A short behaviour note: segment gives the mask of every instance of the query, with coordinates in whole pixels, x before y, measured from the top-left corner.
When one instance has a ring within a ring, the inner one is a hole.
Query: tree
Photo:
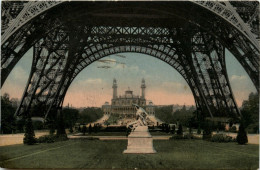
[[[16,120],[16,129],[19,133],[23,133],[24,131],[25,123],[26,121],[24,117],[23,117],[20,119]]]
[[[171,133],[174,134],[175,134],[175,125],[173,126],[172,127]]]
[[[172,106],[163,106],[165,107],[161,107],[155,108],[155,116],[164,122],[169,123],[173,122],[172,119],[173,121],[172,110]]]
[[[243,125],[248,131],[253,133],[257,133],[259,128],[259,98],[258,93],[250,93],[248,100],[243,101],[241,112],[242,116]]]
[[[55,133],[55,124],[53,120],[49,120],[47,124],[49,125],[47,125],[49,129],[49,134],[52,135]]]
[[[73,128],[71,126],[69,129],[70,134],[71,133],[73,133]]]
[[[81,129],[79,124],[78,131],[79,132],[81,132]]]
[[[79,111],[77,109],[69,108],[65,108],[61,111],[63,111],[64,124],[65,128],[70,128],[71,130],[77,121],[79,117]]]
[[[201,130],[200,123],[197,131],[197,134],[201,134]]]
[[[90,108],[85,108],[84,110],[79,113],[78,120],[79,123],[84,124],[90,123],[95,121],[99,119],[103,116],[103,112],[100,108],[88,107]]]
[[[2,97],[1,95],[1,128],[2,132],[8,134],[8,133],[12,133],[16,128],[16,124],[15,123],[16,121],[14,117],[15,111],[15,107],[12,106],[12,103],[10,99],[9,94],[5,93]]]
[[[90,123],[89,128],[89,134],[93,133],[92,132],[92,127]]]
[[[181,125],[180,123],[177,131],[178,136],[179,135],[182,135],[183,133],[182,123]]]
[[[241,144],[242,145],[247,143],[248,141],[247,135],[245,129],[244,125],[243,124],[242,122],[239,127],[239,130],[237,136],[237,140],[238,144]]]
[[[212,126],[210,121],[206,121],[204,122],[203,133],[203,138],[204,140],[208,140],[211,139],[212,135]]]
[[[25,129],[25,133],[23,141],[23,143],[28,145],[32,145],[36,143],[36,140],[34,131],[32,121],[30,116],[29,115],[26,119]]]
[[[83,125],[82,131],[83,133],[84,136],[87,130],[86,125]]]
[[[66,134],[64,124],[63,115],[61,110],[56,111],[58,112],[58,119],[57,124],[58,122],[57,130],[57,134],[55,134],[59,137],[60,136],[66,136]]]

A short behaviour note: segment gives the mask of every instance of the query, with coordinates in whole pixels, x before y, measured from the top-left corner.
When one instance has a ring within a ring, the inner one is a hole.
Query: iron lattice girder
[[[60,29],[56,29],[55,31],[49,34],[46,38],[42,39],[35,44],[34,49],[34,54],[32,66],[31,71],[26,88],[19,107],[16,112],[16,115],[20,115],[20,113],[27,113],[31,108],[39,110],[36,111],[43,111],[42,114],[46,114],[46,112],[50,106],[51,106],[61,79],[64,73],[64,66],[66,62],[67,58],[68,48],[68,33]],[[40,115],[38,116],[44,116]]]
[[[190,2],[182,2],[180,3],[186,6],[190,6],[192,3],[199,5],[204,8],[212,12],[216,15],[219,15],[222,19],[227,21],[241,32],[252,39],[253,42],[255,38],[251,34],[249,27],[244,23],[242,19],[246,22],[251,26],[251,30],[258,32],[258,28],[257,24],[258,18],[257,11],[259,3],[256,1],[246,2],[248,3],[240,2],[223,2],[201,1],[192,1]],[[8,23],[8,28],[3,36],[2,42],[5,42],[8,37],[12,34],[18,29],[29,21],[33,18],[41,14],[47,10],[53,8],[61,3],[65,4],[68,2],[56,1],[42,1],[38,2],[21,3],[24,7],[17,17],[16,21],[14,22],[15,19],[11,20],[6,20],[11,22]],[[122,16],[128,15],[120,13],[120,8],[124,11],[128,10],[125,7],[126,5],[130,7],[127,12],[133,15],[133,10],[130,8],[134,8],[137,3],[135,2],[122,2],[118,3],[104,2],[100,2],[97,4],[101,4],[100,8],[104,7],[104,5],[111,9],[111,5],[116,6],[117,10],[112,11],[115,12],[116,11]],[[135,10],[135,13],[145,14],[144,10],[151,6],[148,4],[152,4],[158,6],[162,4],[168,6],[174,5],[180,2],[160,2],[160,4],[157,2],[142,2],[138,2],[138,6],[145,7],[141,10],[139,9]],[[12,10],[12,4],[17,4],[16,2],[9,5],[5,2],[2,9],[2,15],[4,12],[6,16],[10,15]],[[83,2],[87,5],[96,7],[98,9],[96,4],[92,2]],[[162,18],[160,13],[160,17],[155,15],[149,15],[145,17],[153,16],[149,18]],[[110,16],[107,12],[105,15],[111,17],[112,13]],[[137,19],[139,14],[134,15]],[[104,16],[101,12],[97,14]],[[255,23],[252,26],[252,21]],[[78,4],[75,1],[74,4]],[[240,10],[242,6],[242,10]],[[104,10],[107,11],[107,9]]]
[[[230,50],[245,68],[258,90],[259,87],[258,76],[259,75],[258,71],[259,62],[252,63],[252,59],[258,61],[259,50],[252,46],[250,41],[243,35],[239,31],[232,28],[229,23],[215,15],[207,10],[189,2],[159,3],[138,3],[138,7],[136,3],[118,3],[114,4],[108,3],[92,3],[94,4],[76,2],[78,3],[65,3],[55,8],[55,12],[50,10],[27,23],[23,28],[27,27],[26,25],[30,24],[34,26],[40,23],[53,23],[49,25],[58,26],[62,20],[64,24],[68,23],[77,25],[80,24],[100,27],[104,26],[123,27],[141,27],[148,28],[149,26],[167,28],[171,29],[176,28],[185,28],[189,27],[192,30],[198,28],[205,30],[216,37],[226,47]],[[28,34],[22,35],[28,31],[21,29],[12,35],[2,47],[2,60],[10,61],[2,66],[2,85],[14,66],[31,44],[32,47],[35,42],[28,41],[40,36],[44,37],[48,31],[38,33],[37,31],[46,29],[49,30],[44,24],[40,27],[37,27]],[[100,11],[105,14],[113,14],[116,16],[110,18],[97,15],[101,13]],[[19,37],[25,37],[26,46],[19,41]],[[14,48],[17,52],[17,54],[10,58],[10,51],[14,51]],[[166,18],[161,22],[162,18],[155,18],[163,14]],[[145,17],[139,17],[153,15],[153,20]],[[124,16],[124,11],[128,14],[133,16]],[[236,51],[242,51],[245,55],[240,54]],[[12,41],[19,42],[13,45]],[[187,6],[190,6],[189,10],[187,10]],[[73,18],[69,17],[73,13]],[[20,46],[22,47],[21,49],[17,48]],[[251,51],[251,55],[247,53]]]
[[[63,101],[67,89],[74,78],[86,66],[100,58],[113,53],[128,51],[140,52],[158,57],[171,65],[179,71],[187,81],[191,88],[198,106],[215,114],[215,110],[225,107],[233,108],[234,104],[233,98],[227,99],[232,93],[228,84],[226,75],[223,69],[225,65],[220,64],[216,61],[210,60],[211,53],[215,52],[217,56],[222,56],[221,52],[217,53],[217,49],[223,45],[230,50],[244,67],[258,90],[258,77],[259,73],[258,68],[259,64],[258,60],[259,50],[255,48],[249,40],[237,30],[233,29],[226,21],[202,8],[194,4],[187,2],[165,3],[137,4],[132,2],[129,6],[127,2],[114,4],[98,3],[65,3],[57,7],[42,14],[31,20],[25,25],[15,32],[2,46],[2,77],[2,84],[14,66],[28,49],[41,39],[48,41],[46,37],[62,26],[63,31],[68,33],[70,38],[60,43],[69,44],[54,50],[51,43],[46,50],[58,54],[62,51],[68,51],[62,65],[64,68],[58,72],[56,60],[51,55],[48,59],[39,53],[35,53],[37,60],[53,64],[47,66],[56,69],[50,69],[47,71],[36,70],[31,73],[33,80],[28,81],[27,91],[24,96],[27,96],[22,103],[20,108],[25,108],[24,111],[28,110],[31,104],[35,104],[40,101],[43,103],[48,103],[48,109],[45,109],[47,114],[53,107],[59,107]],[[189,35],[193,39],[190,43],[188,49],[189,53],[184,54],[187,48],[182,46],[187,42],[182,40],[182,35]],[[211,70],[207,69],[205,65],[200,63],[215,63],[223,71]],[[47,74],[55,75],[60,75],[58,79],[62,80],[60,84],[55,83],[51,83],[52,77]],[[199,52],[209,57],[204,61],[199,61],[204,57],[198,56]],[[203,32],[207,38],[202,41],[201,37],[195,35]],[[42,94],[49,91],[55,91],[55,94],[43,96]],[[70,43],[74,39],[79,48],[77,48]],[[228,108],[228,113],[237,113],[237,111],[233,111]],[[77,32],[81,32],[81,34],[85,39],[80,38]],[[37,50],[41,50],[44,46],[39,46]],[[215,40],[222,45],[216,45]],[[201,64],[196,67],[194,63]],[[194,56],[194,61],[190,59]],[[43,82],[47,82],[44,86]]]
[[[81,29],[75,29],[68,31],[65,35],[69,35],[73,38],[67,37],[68,41],[61,42],[60,47],[64,46],[61,44],[66,42],[65,49],[55,49],[58,50],[66,50],[71,49],[68,52],[66,61],[64,60],[63,64],[62,77],[58,80],[65,79],[61,82],[57,82],[51,86],[50,83],[53,79],[45,79],[47,72],[45,66],[40,67],[46,71],[37,72],[35,69],[33,72],[38,75],[37,83],[27,89],[27,94],[31,94],[24,97],[25,98],[24,103],[22,102],[21,106],[27,106],[27,110],[30,106],[30,102],[36,104],[40,102],[49,103],[45,109],[46,114],[54,107],[59,107],[62,103],[69,86],[78,73],[91,63],[101,58],[115,53],[126,52],[139,52],[154,56],[166,62],[175,68],[185,79],[191,88],[195,98],[196,102],[201,109],[214,115],[218,115],[217,110],[221,109],[217,104],[225,99],[224,93],[213,96],[210,96],[208,91],[204,91],[210,87],[210,82],[205,83],[204,77],[197,76],[201,73],[201,66],[197,67],[200,70],[193,69],[193,63],[190,58],[192,53],[198,52],[199,49],[205,52],[205,41],[199,40],[199,36],[189,39],[192,40],[189,45],[190,49],[190,55],[183,52],[188,50],[182,46],[188,42],[178,38],[179,47],[178,45],[176,48],[174,44],[162,44],[158,42],[159,45],[155,44],[142,44],[142,39],[140,38],[139,46],[130,45],[123,37],[119,38],[115,32],[109,36],[98,36],[102,38],[95,39],[95,44],[93,44],[93,39],[87,37],[93,37],[88,33],[92,30],[84,31],[81,26]],[[51,45],[45,50],[55,52],[52,42],[48,38],[42,42],[40,46],[35,47],[35,51],[39,53],[35,53],[36,57],[43,62],[51,65],[47,68],[52,68],[57,63],[48,61],[52,60],[55,55],[47,57],[42,52],[49,40]],[[50,91],[54,88],[52,87],[55,86],[55,95],[49,95],[41,96],[43,90]],[[219,76],[209,76],[209,73],[203,70],[210,80],[218,81]],[[238,114],[237,110],[229,110],[227,114]],[[175,32],[175,38],[180,35],[184,36],[180,30]],[[221,105],[222,107],[231,108],[234,106],[226,104],[225,106]],[[117,39],[117,41],[107,41],[104,37],[111,39]],[[57,75],[58,70],[53,69],[51,73]],[[26,110],[18,109],[17,114],[21,113]],[[214,103],[211,99],[215,97],[218,103]],[[206,42],[212,46],[212,40]],[[222,90],[222,85],[218,86],[218,90]],[[204,79],[204,83],[200,83],[200,79]],[[214,49],[208,48],[209,53]],[[138,31],[140,35],[142,35],[142,31]],[[116,29],[120,32],[123,29]],[[41,89],[37,92],[36,88]],[[195,74],[194,75],[194,71],[199,73]],[[145,40],[148,36],[144,36]],[[211,86],[211,90],[215,90]],[[230,103],[234,104],[234,100]],[[191,50],[196,48],[196,51]],[[54,37],[52,35],[48,37]],[[120,43],[121,47],[118,47]]]
[[[239,113],[228,79],[225,63],[225,56],[224,47],[217,41],[211,36],[204,33],[200,33],[199,38],[207,46],[208,50],[207,52],[197,53],[193,53],[193,58],[198,75],[197,77],[199,78],[201,83],[200,87],[204,88],[205,96],[208,101],[207,103],[210,107],[213,112],[221,112],[217,114],[222,117],[226,114],[232,116],[233,113]]]

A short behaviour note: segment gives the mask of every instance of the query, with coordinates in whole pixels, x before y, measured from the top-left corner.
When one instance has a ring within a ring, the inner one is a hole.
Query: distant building
[[[111,105],[109,105],[109,102],[105,102],[105,103],[106,104],[102,105],[102,109],[105,115],[106,114],[110,114],[111,110]]]
[[[152,114],[154,115],[155,110],[152,102],[149,102],[148,106],[147,104],[146,106],[145,89],[146,87],[144,78],[143,80],[142,78],[141,87],[141,96],[135,95],[134,96],[133,91],[128,88],[129,89],[125,91],[125,94],[121,95],[118,96],[117,91],[117,83],[116,79],[114,79],[112,89],[113,87],[113,97],[111,100],[111,105],[107,102],[106,101],[104,105],[102,105],[102,109],[105,115],[106,114],[118,114],[123,115],[126,117],[134,117],[136,112],[136,110],[134,106],[131,104],[136,104],[142,107],[146,110],[148,114]]]
[[[146,105],[146,112],[151,115],[155,115],[155,105],[152,104],[154,103],[150,101],[148,105]]]

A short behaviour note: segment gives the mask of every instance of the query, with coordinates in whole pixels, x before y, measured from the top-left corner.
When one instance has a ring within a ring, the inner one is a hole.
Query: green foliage
[[[59,141],[63,141],[68,140],[67,135],[58,135],[60,136],[54,135],[46,135],[39,137],[37,140],[38,143],[51,143]]]
[[[84,136],[87,130],[86,125],[83,125],[82,132]]]
[[[237,140],[238,144],[241,144],[242,145],[247,143],[248,141],[247,135],[245,129],[244,125],[243,124],[242,122],[239,127],[238,135],[237,136]]]
[[[171,133],[174,134],[175,134],[175,126],[176,125],[172,126]]]
[[[65,141],[69,139],[68,138],[66,134],[63,134],[59,135],[55,135],[55,142],[61,141]]]
[[[182,135],[183,133],[182,123],[181,125],[180,123],[177,131],[178,136],[179,135]]]
[[[90,123],[89,128],[89,134],[93,133],[92,132],[92,127]]]
[[[184,139],[183,136],[184,135],[173,135],[170,139],[170,140],[175,139],[173,140]]]
[[[163,106],[165,107],[161,107],[155,108],[155,116],[161,120],[166,123],[173,123],[172,108],[172,106]]]
[[[169,139],[177,139],[175,140],[182,139],[197,139],[194,135],[190,134],[179,135],[177,134],[178,135],[174,135]]]
[[[250,93],[248,100],[243,101],[241,112],[242,116],[242,123],[243,123],[245,128],[249,131],[255,133],[257,133],[259,129],[259,98],[258,93]]]
[[[211,141],[214,142],[221,142],[219,143],[224,142],[226,142],[224,143],[229,142],[234,142],[235,140],[230,136],[223,134],[216,134],[212,136]]]
[[[24,128],[26,120],[23,118],[22,119],[16,120],[16,129],[19,133],[23,133],[24,132]]]
[[[81,127],[79,125],[78,130],[78,132],[81,132]]]
[[[58,111],[58,115],[57,128],[57,136],[62,136],[66,135],[64,123],[63,115],[62,111]]]
[[[53,143],[55,140],[55,136],[53,135],[46,135],[39,137],[37,140],[38,143]]]
[[[46,109],[47,108],[49,107],[46,106],[46,102],[38,102],[37,105],[32,104],[30,111],[31,111],[33,117],[43,117],[45,116],[44,113]]]
[[[103,116],[103,110],[102,112],[101,108],[87,107],[89,108],[84,109],[83,111],[79,113],[79,117],[78,122],[83,124],[87,124],[95,121],[99,119]]]
[[[104,123],[107,125],[113,124],[117,124],[117,122],[120,118],[118,114],[114,114],[109,116],[108,121],[107,119]]]
[[[74,128],[70,127],[69,132],[72,133],[73,133],[73,129]]]
[[[230,132],[237,132],[237,130],[236,126],[232,126],[230,129]]]
[[[197,134],[201,134],[201,129],[200,124],[197,131]]]
[[[211,123],[213,122],[207,121],[204,122],[203,135],[203,139],[206,140],[210,140],[212,136],[212,127]]]
[[[49,134],[52,135],[55,133],[55,129],[56,125],[55,122],[57,121],[49,120],[48,119],[47,126],[49,129]]]
[[[25,129],[25,133],[23,141],[24,144],[32,145],[36,143],[36,140],[34,131],[32,121],[30,117],[29,116],[26,120]]]
[[[196,108],[192,107],[191,108],[187,110],[185,104],[182,109],[178,110],[173,113],[173,122],[182,124],[182,125],[187,127],[192,126],[192,122],[193,122],[192,118],[194,117],[194,113],[193,113],[195,109]]]
[[[15,123],[15,119],[14,116],[16,108],[12,106],[12,103],[10,99],[8,94],[6,93],[2,96],[1,97],[1,128],[2,132],[6,134],[11,133],[12,133],[12,131],[16,129]]]
[[[171,123],[176,123],[178,122],[185,126],[189,126],[190,119],[194,116],[193,111],[194,113],[195,108],[193,105],[191,108],[187,109],[185,105],[181,108],[183,109],[176,110],[173,114],[172,110],[173,108],[172,106],[168,106],[160,107],[155,109],[155,113],[156,117],[168,124]]]
[[[44,125],[43,122],[39,121],[33,121],[33,126],[35,130],[42,130]]]
[[[62,110],[63,114],[64,124],[65,128],[69,128],[72,129],[72,128],[75,124],[77,121],[79,117],[79,111],[77,109],[69,108],[65,108]]]

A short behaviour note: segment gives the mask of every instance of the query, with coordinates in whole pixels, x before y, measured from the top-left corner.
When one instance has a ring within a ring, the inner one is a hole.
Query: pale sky
[[[141,80],[144,78],[146,82],[146,100],[152,100],[155,105],[181,104],[194,105],[194,99],[191,91],[186,82],[178,72],[166,63],[156,58],[147,55],[136,53],[120,53],[127,57],[126,58],[122,58],[112,55],[102,59],[108,59],[115,60],[122,63],[127,63],[124,67],[120,64],[110,63],[112,64],[106,64],[98,62],[95,62],[84,69],[75,79],[69,88],[65,98],[64,105],[71,104],[75,107],[82,107],[95,106],[99,107],[106,101],[111,102],[112,94],[112,86],[113,78],[117,78],[118,88],[118,95],[122,95],[128,87],[133,90],[135,95],[140,95]],[[250,92],[257,92],[247,74],[235,58],[226,50],[226,61],[228,74],[237,104],[241,106],[243,100],[247,99]],[[29,75],[32,61],[32,50],[29,50],[26,54],[15,67],[7,79],[0,93],[9,93],[11,98],[21,98]],[[108,69],[100,68],[96,67],[107,65],[113,67]]]

